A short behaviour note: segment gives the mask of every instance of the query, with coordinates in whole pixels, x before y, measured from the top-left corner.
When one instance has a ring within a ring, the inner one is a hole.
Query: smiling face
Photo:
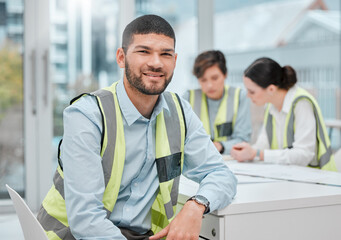
[[[122,48],[118,49],[117,54],[117,62],[121,68],[125,68],[124,81],[139,92],[148,95],[158,95],[163,92],[171,81],[176,63],[177,55],[174,48],[174,40],[171,38],[161,34],[138,34],[134,35],[131,43],[125,53]]]
[[[252,101],[252,102],[258,106],[261,106],[267,103],[268,102],[270,102],[270,99],[268,99],[269,95],[267,92],[267,89],[265,89],[261,87],[254,82],[249,78],[244,76],[243,79],[245,87],[247,90],[247,95]]]
[[[202,77],[198,78],[202,91],[206,94],[207,97],[211,99],[216,100],[220,99],[223,95],[224,89],[224,82],[226,77],[217,65],[210,66],[212,67],[207,68]]]

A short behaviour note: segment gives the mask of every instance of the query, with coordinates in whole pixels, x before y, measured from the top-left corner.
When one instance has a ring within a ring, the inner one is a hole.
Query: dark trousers
[[[120,228],[122,234],[129,240],[148,240],[150,236],[154,235],[152,231],[150,229],[147,233],[143,234],[142,235],[134,231],[124,228]]]

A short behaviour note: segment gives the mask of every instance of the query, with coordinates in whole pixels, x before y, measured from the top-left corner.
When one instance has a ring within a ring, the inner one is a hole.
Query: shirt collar
[[[124,118],[129,126],[139,119],[143,119],[148,120],[147,118],[143,117],[133,104],[128,96],[124,86],[123,81],[119,81],[116,88],[116,92],[121,111]],[[150,120],[151,121],[155,119],[156,119],[157,115],[164,109],[168,111],[169,111],[169,108],[167,103],[165,100],[163,93],[159,96],[159,97],[152,114]]]
[[[295,85],[289,89],[284,99],[283,104],[281,111],[281,112],[286,113],[288,113],[290,111],[292,103],[294,99],[297,88],[297,86]],[[278,112],[277,108],[273,105],[271,104],[270,108],[269,110],[271,114],[275,113],[275,112],[279,113]]]

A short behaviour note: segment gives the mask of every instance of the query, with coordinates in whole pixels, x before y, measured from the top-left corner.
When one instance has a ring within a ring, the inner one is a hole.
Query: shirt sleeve
[[[204,196],[210,201],[210,211],[220,209],[230,204],[236,193],[236,189],[237,179],[225,164],[220,153],[219,153],[206,133],[200,120],[192,110],[188,102],[182,100],[185,115],[187,130],[184,153],[184,161],[183,174],[188,178],[200,184],[197,194]]]
[[[295,132],[294,137],[293,148],[289,149],[268,150],[264,150],[264,162],[295,165],[306,166],[312,161],[315,156],[316,148],[316,120],[314,115],[313,108],[310,101],[303,99],[298,102],[294,110],[295,118]]]
[[[64,110],[64,133],[61,153],[61,157],[63,164],[64,177],[65,199],[68,221],[72,233],[76,239],[89,239],[93,240],[106,239],[125,239],[118,228],[107,218],[102,201],[105,186],[100,154],[101,146],[101,134],[102,130],[101,115],[95,99],[89,96],[85,96]]]
[[[252,131],[251,122],[250,105],[250,101],[246,96],[246,91],[241,90],[240,92],[239,101],[239,106],[236,119],[235,126],[234,126],[232,135],[229,137],[227,141],[220,142],[223,144],[225,150],[224,150],[223,154],[229,154],[232,147],[234,145],[241,142],[249,142],[251,137]]]

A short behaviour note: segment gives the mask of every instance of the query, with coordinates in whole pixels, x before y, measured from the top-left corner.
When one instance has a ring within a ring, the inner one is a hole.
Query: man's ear
[[[125,54],[123,48],[118,48],[116,54],[116,59],[117,63],[120,68],[125,68]]]

